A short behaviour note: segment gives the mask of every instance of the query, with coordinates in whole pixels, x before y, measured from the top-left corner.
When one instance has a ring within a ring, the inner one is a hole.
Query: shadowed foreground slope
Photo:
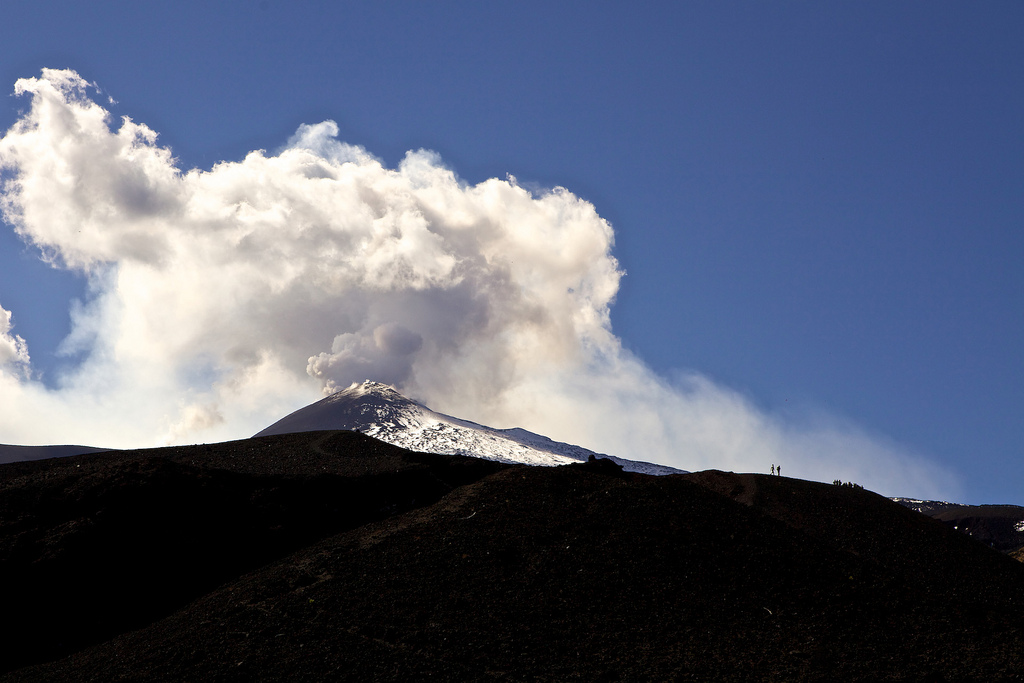
[[[0,621],[0,672],[60,656],[162,617],[225,582],[329,535],[435,501],[455,487],[501,469],[501,465],[481,460],[412,453],[355,433],[333,432],[278,436],[218,444],[99,454],[8,464],[0,467],[0,585],[5,590]]]
[[[448,492],[430,501],[373,510],[379,519],[299,540],[301,523],[282,533],[302,548],[231,578],[159,621],[54,662],[17,670],[2,680],[632,680],[1018,680],[1024,670],[1024,566],[941,524],[869,492],[777,477],[710,472],[664,477],[625,474],[606,461],[557,468],[497,467],[486,473],[467,460],[460,476],[442,481]],[[401,472],[458,471],[460,458],[423,462],[420,455],[389,451],[386,457],[352,450],[308,459],[314,470],[343,459],[333,476],[386,476],[395,464]],[[238,443],[202,465],[211,475],[218,466],[232,476],[280,476],[316,480],[298,455],[288,474],[261,462],[279,458],[273,438]],[[159,570],[138,584],[136,599],[146,603],[184,579],[179,573]],[[228,516],[210,522],[228,542],[250,518]],[[357,435],[318,433],[321,443],[367,446]],[[111,462],[107,478],[126,467]],[[38,483],[45,469],[25,476]],[[169,460],[184,467],[187,456]]]

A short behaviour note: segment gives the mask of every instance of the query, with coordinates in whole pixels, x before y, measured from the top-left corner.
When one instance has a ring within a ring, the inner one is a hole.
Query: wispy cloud
[[[22,375],[26,375],[30,361],[25,340],[12,332],[12,313],[0,307],[0,368],[6,367],[8,372],[15,372]]]
[[[127,119],[117,122],[89,96],[89,84],[72,71],[44,70],[41,78],[18,80],[15,92],[31,99],[31,108],[0,140],[0,208],[6,221],[56,267],[80,271],[90,278],[92,297],[73,311],[73,329],[66,345],[83,354],[83,361],[48,389],[22,371],[29,363],[25,343],[11,333],[9,313],[0,318],[0,400],[14,408],[0,414],[0,433],[6,442],[80,442],[124,446],[243,437],[327,392],[367,378],[388,382],[446,412],[500,427],[517,425],[606,452],[694,469],[764,470],[771,463],[783,463],[787,474],[827,480],[851,479],[884,491],[943,496],[955,490],[955,479],[929,461],[833,417],[795,422],[765,413],[736,392],[695,374],[671,380],[660,378],[623,348],[611,329],[609,314],[622,274],[613,254],[614,231],[592,205],[563,188],[530,192],[510,177],[468,185],[429,150],[410,151],[396,169],[388,169],[365,149],[337,141],[338,127],[331,121],[304,126],[274,155],[255,150],[239,162],[222,162],[208,171],[182,170],[151,128]]]

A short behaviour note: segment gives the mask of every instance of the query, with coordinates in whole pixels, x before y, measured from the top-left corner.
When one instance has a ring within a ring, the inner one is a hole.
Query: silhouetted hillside
[[[0,464],[12,462],[27,461],[60,457],[90,453],[102,452],[110,449],[84,446],[71,445],[25,446],[0,444]]]
[[[1024,507],[1012,505],[971,505],[934,501],[925,501],[901,498],[895,498],[899,503],[936,519],[957,530],[1012,556],[1019,556],[1024,550]]]
[[[944,525],[867,491],[776,477],[709,472],[658,477],[623,472],[607,460],[553,468],[499,465],[481,460],[409,453],[348,432],[313,432],[215,445],[18,464],[0,468],[1,544],[5,586],[28,580],[30,595],[61,594],[34,609],[28,596],[5,625],[23,652],[7,666],[42,660],[97,642],[63,659],[19,669],[1,680],[461,680],[968,681],[1019,680],[1024,672],[1024,566]],[[11,624],[28,623],[33,635],[20,636]],[[117,571],[101,591],[89,583]],[[40,638],[51,647],[31,649]]]
[[[412,453],[349,431],[260,438],[221,444],[99,454],[8,464],[0,467],[0,583],[8,589],[0,622],[0,671],[62,655],[165,616],[224,582],[331,534],[436,501],[454,487],[500,469],[501,465],[483,460]]]

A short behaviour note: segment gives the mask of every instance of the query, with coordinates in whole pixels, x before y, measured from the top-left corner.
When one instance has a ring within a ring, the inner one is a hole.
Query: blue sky
[[[302,124],[337,121],[338,139],[360,147],[395,169],[408,150],[431,149],[468,185],[510,175],[535,194],[558,185],[588,202],[614,229],[613,255],[624,273],[611,312],[611,330],[624,348],[667,384],[686,384],[695,372],[789,434],[808,424],[835,423],[941,469],[956,481],[940,490],[972,503],[1024,502],[1024,361],[1024,128],[1024,8],[1013,2],[650,3],[640,8],[619,3],[415,3],[409,2],[63,3],[14,1],[0,8],[0,88],[12,94],[18,78],[39,78],[42,68],[71,69],[99,87],[88,95],[111,112],[113,127],[123,115],[156,131],[184,170],[240,161],[253,149],[277,154]],[[84,343],[57,353],[71,328],[72,300],[90,301],[86,274],[50,267],[6,224],[0,232],[0,302],[27,346],[36,380],[52,391],[95,349]],[[0,131],[12,127],[31,105],[25,95],[0,99]],[[420,375],[421,395],[441,396],[441,387]]]

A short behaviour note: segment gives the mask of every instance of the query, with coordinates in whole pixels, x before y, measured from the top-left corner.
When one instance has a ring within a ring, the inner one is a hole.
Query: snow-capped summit
[[[436,412],[404,396],[391,386],[368,380],[353,385],[287,416],[255,435],[262,436],[308,431],[341,429],[356,430],[397,446],[419,451],[480,457],[503,462],[553,466],[587,461],[591,455],[609,458],[630,471],[661,475],[683,472],[675,468],[601,455],[581,447],[556,441],[520,428],[496,429]]]

